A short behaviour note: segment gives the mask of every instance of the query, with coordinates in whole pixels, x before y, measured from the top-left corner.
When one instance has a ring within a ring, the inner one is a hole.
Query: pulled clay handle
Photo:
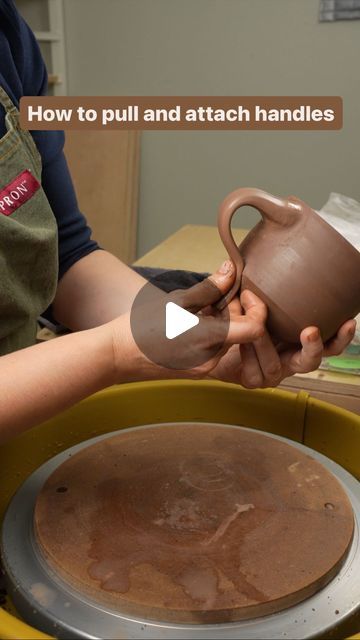
[[[276,197],[259,189],[253,188],[241,188],[230,193],[224,200],[220,206],[218,218],[218,228],[221,239],[236,269],[236,278],[234,284],[227,294],[217,303],[217,307],[220,311],[229,303],[240,289],[242,273],[244,268],[244,262],[233,236],[231,229],[231,221],[234,214],[240,207],[245,205],[252,206],[258,210],[264,221],[278,225],[285,226],[290,226],[298,220],[302,210],[302,202],[292,198],[285,199]]]

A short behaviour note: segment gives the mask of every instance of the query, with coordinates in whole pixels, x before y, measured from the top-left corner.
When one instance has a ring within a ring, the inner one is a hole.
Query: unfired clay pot
[[[229,194],[220,207],[218,223],[220,236],[236,268],[236,282],[223,301],[223,306],[229,302],[239,290],[250,289],[266,303],[269,313],[267,325],[272,337],[287,343],[298,343],[301,330],[309,326],[318,326],[324,341],[334,336],[342,323],[355,316],[360,310],[360,252],[347,241],[304,202],[292,196],[283,199],[254,188],[241,188]],[[243,205],[253,206],[260,212],[262,219],[249,233],[238,248],[231,231],[231,221],[235,212]]]

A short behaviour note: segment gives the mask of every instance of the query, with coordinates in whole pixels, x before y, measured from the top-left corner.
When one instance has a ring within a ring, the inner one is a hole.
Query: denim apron
[[[58,272],[58,255],[57,224],[49,203],[41,186],[41,158],[30,133],[20,129],[18,111],[5,91],[0,86],[0,103],[5,109],[6,134],[0,139],[0,356],[35,343],[37,328],[37,318],[52,302],[56,292]]]

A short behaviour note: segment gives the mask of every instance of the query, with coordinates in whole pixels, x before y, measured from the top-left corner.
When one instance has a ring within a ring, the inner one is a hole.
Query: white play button
[[[199,324],[199,317],[189,312],[173,302],[168,302],[166,305],[166,338],[171,340],[191,329]]]
[[[227,338],[229,327],[229,313],[225,310],[219,313],[213,308],[213,316],[219,318],[219,322],[209,322],[209,318],[198,312],[198,307],[194,301],[196,297],[196,289],[192,290],[191,295],[183,286],[184,282],[182,273],[177,275],[181,288],[175,288],[169,291],[170,285],[174,282],[174,272],[162,272],[156,275],[139,290],[131,307],[130,322],[132,335],[138,347],[147,359],[159,366],[169,369],[183,371],[193,369],[202,365],[216,356],[222,350]],[[204,290],[211,289],[211,296],[215,297],[211,283],[205,283]],[[219,301],[223,294],[219,289],[216,295]]]

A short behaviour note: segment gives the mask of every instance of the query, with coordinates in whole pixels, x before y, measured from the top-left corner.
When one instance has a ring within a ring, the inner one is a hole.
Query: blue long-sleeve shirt
[[[74,189],[63,151],[64,141],[64,133],[57,131],[34,131],[32,134],[42,159],[43,168],[42,175],[42,185],[57,221],[59,234],[59,278],[79,259],[99,247],[91,238],[91,231],[79,209]],[[46,68],[35,37],[28,26],[19,14],[12,0],[0,0],[0,84],[15,104],[18,106],[20,98],[24,95],[43,95],[47,89],[47,75]],[[0,138],[5,134],[5,113],[0,104]]]

